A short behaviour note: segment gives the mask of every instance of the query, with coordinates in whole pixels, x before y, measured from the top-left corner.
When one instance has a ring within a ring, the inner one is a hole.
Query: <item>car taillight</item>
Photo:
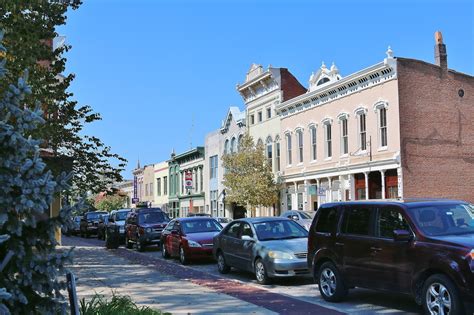
[[[145,229],[142,227],[139,228],[139,233],[140,235],[144,235],[145,233]]]
[[[471,251],[468,255],[468,257],[472,258],[470,259],[474,261],[474,249],[472,250]]]

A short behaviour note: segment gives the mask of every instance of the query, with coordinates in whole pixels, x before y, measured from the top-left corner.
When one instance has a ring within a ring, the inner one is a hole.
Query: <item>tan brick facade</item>
[[[398,71],[401,152],[403,175],[403,183],[404,197],[420,197],[453,198],[474,202],[474,77],[450,70],[444,69],[439,66],[416,60],[401,58],[397,58]],[[464,96],[460,97],[460,90],[464,90]]]

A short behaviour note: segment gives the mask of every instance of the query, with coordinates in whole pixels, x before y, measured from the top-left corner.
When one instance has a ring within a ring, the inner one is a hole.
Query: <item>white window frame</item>
[[[363,153],[367,152],[367,146],[369,145],[368,141],[367,132],[367,112],[368,112],[367,108],[360,106],[353,112],[355,113],[355,117],[357,120],[357,140],[359,152]],[[365,136],[365,147],[363,150],[362,145],[362,133],[361,116],[364,115],[365,119],[365,128],[364,132]]]
[[[343,157],[347,157],[349,154],[349,114],[344,112],[345,113],[340,113],[338,116],[338,121],[340,125],[340,156]],[[346,134],[344,137],[344,123],[346,126]],[[346,148],[347,150],[348,151],[344,152]],[[347,148],[344,147],[347,146]]]
[[[281,149],[280,140],[278,136],[275,140],[275,159],[276,171],[280,171],[281,169],[280,162],[281,164]]]
[[[289,132],[285,134],[286,143],[287,165],[287,166],[291,166],[292,164],[292,140],[291,133]]]
[[[387,118],[388,108],[388,102],[382,100],[377,102],[374,105],[374,112],[376,113],[377,117],[377,125],[378,145],[378,151],[383,151],[388,149],[388,122]],[[385,115],[385,125],[383,128],[381,124],[382,124],[381,117],[382,109],[384,109]],[[383,143],[383,137],[382,128],[386,129],[385,130],[385,146]]]
[[[302,127],[295,130],[295,132],[298,152],[297,150],[298,159],[298,163],[296,164],[300,165],[303,164],[304,160],[304,135]]]
[[[309,130],[309,134],[311,147],[311,160],[312,162],[317,161],[317,125],[315,124],[310,124],[308,130]]]
[[[332,148],[333,136],[332,123],[333,123],[332,119],[328,118],[327,118],[322,121],[322,123],[324,131],[324,138],[325,142],[324,146],[325,156],[325,160],[331,160],[333,155],[333,146]],[[330,127],[330,133],[331,137],[329,139],[328,134],[328,127]]]

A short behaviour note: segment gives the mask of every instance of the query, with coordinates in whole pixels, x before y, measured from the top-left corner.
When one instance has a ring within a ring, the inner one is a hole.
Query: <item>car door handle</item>
[[[335,245],[338,246],[344,246],[344,243],[338,242],[336,242]]]
[[[382,250],[382,248],[376,247],[372,247],[370,248],[372,251],[376,251],[377,252]]]

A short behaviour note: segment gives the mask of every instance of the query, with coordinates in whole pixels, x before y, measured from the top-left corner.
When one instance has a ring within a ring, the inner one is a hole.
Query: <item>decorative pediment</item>
[[[241,126],[245,125],[245,112],[239,111],[241,110],[237,107],[230,107],[227,113],[225,120],[222,121],[221,129],[221,133],[225,133],[227,132],[232,121],[233,119],[237,125]]]
[[[257,64],[253,63],[247,73],[245,82],[248,82],[259,76],[259,75],[263,74],[264,71],[262,65]]]
[[[309,92],[316,90],[333,82],[340,80],[343,77],[339,73],[338,69],[333,62],[329,70],[324,63],[323,61],[320,68],[316,73],[312,73],[309,80]]]

